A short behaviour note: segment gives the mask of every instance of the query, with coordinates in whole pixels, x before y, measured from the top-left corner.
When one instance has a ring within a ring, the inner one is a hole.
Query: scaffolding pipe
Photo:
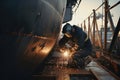
[[[119,4],[120,4],[120,1],[117,2],[117,3],[112,6],[107,10],[109,10],[115,7]]]
[[[114,35],[114,31],[115,29],[114,24],[112,18],[110,11],[108,11],[108,19],[110,23],[111,28]]]
[[[90,37],[90,17],[88,17],[88,37]]]
[[[114,33],[113,38],[110,45],[109,52],[112,52],[113,48],[115,44],[115,42],[119,33],[120,29],[120,17],[116,28]]]
[[[104,2],[94,11],[96,11],[101,7],[103,6],[105,2]]]
[[[84,19],[84,31],[87,32],[86,29],[86,23]]]
[[[107,12],[108,4],[108,0],[105,0],[105,10],[104,8],[105,12],[104,10],[105,14],[105,18],[104,27],[104,49],[106,52],[107,48],[107,23],[108,25],[107,16]]]
[[[96,16],[95,18],[96,13],[95,15],[95,9],[93,9],[93,44],[95,47],[95,20]]]

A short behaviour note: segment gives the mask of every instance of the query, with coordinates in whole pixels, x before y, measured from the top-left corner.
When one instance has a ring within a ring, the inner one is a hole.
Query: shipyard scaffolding
[[[64,55],[59,52],[57,45],[55,47],[51,53],[46,60],[41,64],[45,66],[40,68],[42,69],[36,70],[38,71],[34,74],[33,75],[33,79],[36,80],[42,79],[47,80],[120,80],[120,42],[120,33],[119,35],[120,29],[120,17],[117,24],[117,26],[114,26],[110,10],[120,4],[120,1],[113,5],[114,6],[109,6],[108,0],[104,0],[103,3],[97,8],[92,10],[94,11],[81,23],[81,27],[88,35],[92,42],[93,48],[94,48],[93,51],[92,55],[88,57],[90,61],[89,64],[86,65],[85,69],[79,69],[71,68],[67,67],[67,63],[68,59]],[[102,8],[102,14],[104,17],[104,19],[102,15],[102,19],[104,22],[104,24],[102,20],[102,25],[100,32],[98,29],[98,25],[97,20],[98,16],[96,14],[97,10],[100,10],[98,9]],[[108,28],[108,21],[110,24],[110,28]],[[108,38],[108,36],[113,36],[110,38]],[[88,25],[85,24],[87,23]]]

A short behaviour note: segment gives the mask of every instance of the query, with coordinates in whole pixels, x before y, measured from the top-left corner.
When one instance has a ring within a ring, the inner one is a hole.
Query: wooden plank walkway
[[[117,79],[104,69],[100,66],[94,61],[91,61],[93,62],[89,62],[91,63],[87,65],[87,69],[93,73],[97,79],[98,80],[117,80]]]

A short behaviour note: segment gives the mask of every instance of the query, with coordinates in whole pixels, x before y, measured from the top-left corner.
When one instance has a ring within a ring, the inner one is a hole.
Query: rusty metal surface
[[[2,75],[1,74],[0,80],[30,80],[26,78],[30,78],[32,75],[32,74],[36,69],[49,54],[55,44],[59,34],[61,27],[65,10],[66,6],[67,0],[22,0],[1,0],[0,3],[1,7],[0,8],[1,9],[0,16],[0,49],[1,57],[0,55],[1,61],[1,66],[0,70]]]
[[[44,76],[49,77],[54,76],[57,78],[54,80],[70,80],[70,76],[73,75],[71,76],[75,75],[79,75],[79,77],[82,76],[80,77],[87,76],[85,77],[91,76],[91,73],[90,72],[86,70],[82,70],[70,68],[63,67],[49,66],[50,67],[45,66],[48,68],[45,68],[42,74],[33,75],[33,80],[37,77],[39,77],[40,80],[42,75],[43,76],[46,77]]]

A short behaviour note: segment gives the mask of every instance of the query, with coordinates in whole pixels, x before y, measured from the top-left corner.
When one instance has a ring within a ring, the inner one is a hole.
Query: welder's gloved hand
[[[82,69],[84,69],[85,65],[83,57],[82,59],[79,54],[74,54],[74,56],[73,54],[71,58],[68,62],[68,66],[71,67]]]
[[[80,58],[82,57],[78,54],[75,54],[72,56],[75,63],[77,67],[83,69],[85,66],[84,58]]]

